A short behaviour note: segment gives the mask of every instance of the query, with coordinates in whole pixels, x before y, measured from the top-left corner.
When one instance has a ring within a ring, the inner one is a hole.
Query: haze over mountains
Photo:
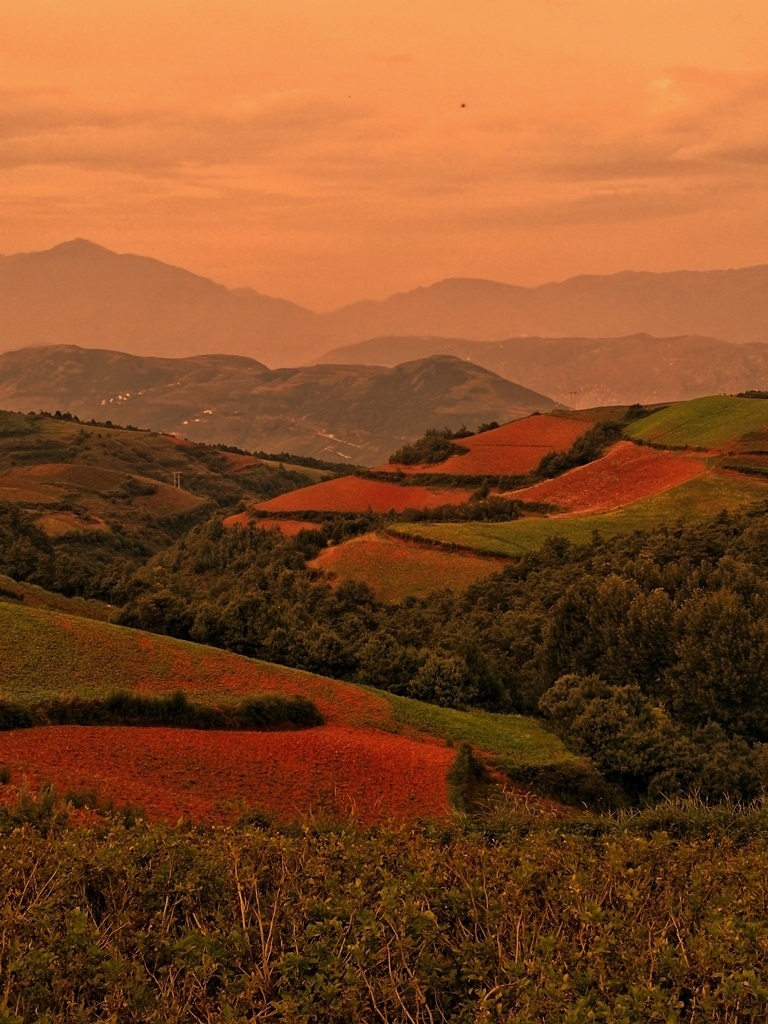
[[[185,356],[218,351],[246,355],[272,366],[311,362],[330,349],[376,337],[426,335],[491,341],[517,336],[615,338],[642,332],[658,336],[701,335],[735,343],[768,342],[768,265],[718,271],[657,273],[627,272],[606,276],[584,276],[531,288],[475,279],[450,279],[377,301],[358,302],[327,314],[317,314],[285,300],[270,298],[248,288],[230,290],[209,280],[149,258],[114,252],[79,238],[46,251],[0,257],[0,352],[31,345],[67,343],[146,355]]]
[[[284,344],[303,354],[303,339],[314,327],[315,314],[287,301],[265,297],[250,289],[230,290],[207,279],[147,257],[115,253],[81,238],[44,251],[0,257],[0,352],[33,345],[76,344],[88,347],[113,348],[134,354],[176,357],[224,351],[274,361]]]
[[[184,359],[135,356],[118,352],[67,346],[28,348],[0,355],[0,407],[13,411],[67,411],[85,419],[105,420],[179,434],[194,440],[272,452],[289,452],[332,460],[373,465],[385,461],[394,450],[436,424],[454,429],[496,420],[504,421],[553,408],[554,401],[453,356],[436,356],[393,367],[329,365],[271,370],[254,360],[234,355],[195,356]]]
[[[444,353],[481,365],[508,379],[518,380],[566,405],[583,408],[605,405],[680,401],[710,395],[768,388],[768,344],[748,343],[738,345],[711,338],[686,335],[668,338],[656,338],[644,333],[621,338],[512,338],[496,342],[481,342],[445,337],[381,337],[335,349],[320,358],[323,363],[344,362],[383,365]]]

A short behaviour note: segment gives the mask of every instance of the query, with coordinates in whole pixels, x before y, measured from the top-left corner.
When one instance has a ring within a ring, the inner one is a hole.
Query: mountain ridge
[[[74,239],[47,250],[0,257],[0,352],[38,345],[69,343],[92,348],[111,348],[139,355],[187,356],[216,351],[251,356],[271,366],[305,364],[340,346],[383,336],[437,335],[479,341],[504,340],[514,336],[611,338],[644,332],[652,336],[699,335],[738,344],[768,341],[768,265],[701,271],[682,270],[663,272],[625,270],[609,275],[583,275],[531,287],[467,277],[453,277],[377,300],[363,299],[327,313],[318,313],[284,299],[273,298],[250,288],[229,289],[215,281],[149,257],[115,252],[86,239]]]
[[[194,356],[183,359],[141,356],[69,345],[31,348],[0,354],[0,407],[21,411],[33,409],[64,410],[86,419],[109,420],[176,434],[207,443],[221,443],[252,450],[285,451],[344,462],[378,464],[403,444],[416,438],[431,426],[458,427],[496,420],[510,420],[555,407],[553,400],[448,354],[409,361],[394,367],[334,365],[271,369],[247,357],[226,355]]]
[[[722,392],[734,393],[768,387],[768,344],[753,342],[734,344],[715,338],[692,335],[659,338],[642,332],[622,337],[602,338],[567,337],[555,338],[528,337],[486,342],[454,337],[380,337],[334,349],[320,357],[319,363],[353,360],[362,364],[388,365],[396,361],[444,352],[486,367],[499,375],[524,381],[527,386],[547,394],[562,404],[584,408],[603,405],[681,401]]]

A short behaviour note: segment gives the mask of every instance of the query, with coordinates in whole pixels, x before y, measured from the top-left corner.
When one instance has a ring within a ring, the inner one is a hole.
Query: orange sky
[[[247,285],[321,310],[458,275],[524,284],[624,269],[698,269],[768,263],[768,2],[762,0],[217,0],[0,0],[0,252],[42,249],[79,235],[116,250],[155,256],[231,285]]]

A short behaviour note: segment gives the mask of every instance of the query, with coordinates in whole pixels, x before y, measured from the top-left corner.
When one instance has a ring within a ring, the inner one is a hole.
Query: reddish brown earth
[[[501,569],[504,561],[466,552],[456,552],[384,534],[370,533],[324,549],[309,565],[334,575],[335,581],[352,580],[367,583],[378,599],[389,602],[400,601],[409,596],[422,596],[447,587],[457,591],[465,589],[475,582]]]
[[[525,473],[537,467],[542,458],[548,453],[567,450],[577,438],[594,424],[590,421],[545,415],[537,415],[514,421],[498,428],[471,437],[458,439],[455,443],[470,450],[464,454],[453,455],[442,463],[405,466],[394,464],[377,467],[381,470],[395,472],[399,470],[408,474],[424,473],[466,475],[515,475]]]
[[[386,698],[340,681],[302,671],[284,669],[280,666],[254,661],[247,676],[241,671],[237,657],[232,657],[230,663],[233,667],[229,671],[224,660],[209,665],[210,673],[195,672],[191,662],[186,666],[180,657],[173,666],[176,676],[173,689],[184,691],[193,701],[197,693],[203,698],[210,697],[212,689],[244,700],[256,694],[274,693],[284,696],[305,696],[313,702],[327,723],[337,725],[372,726],[380,725],[391,730],[393,722],[391,706]],[[169,686],[167,681],[146,676],[133,688],[140,693],[169,693]],[[147,641],[146,660],[150,660],[153,654],[152,643]]]
[[[242,473],[246,472],[262,461],[251,455],[247,455],[229,452],[222,452],[226,468],[230,472],[234,474]]]
[[[195,443],[185,438],[174,436],[176,435],[164,434],[165,439],[170,443],[180,447],[193,448],[198,446]]]
[[[87,495],[88,504],[109,503],[109,492],[125,483],[129,473],[83,464],[51,463],[13,467],[0,473],[0,498],[10,501],[41,504],[61,501],[68,491],[75,489]],[[155,511],[167,511],[170,515],[187,511],[203,503],[203,499],[179,488],[140,476],[155,488],[152,494],[135,496],[132,503],[135,507]]]
[[[446,504],[463,504],[469,500],[471,491],[454,488],[430,488],[415,486],[405,486],[353,476],[344,476],[296,490],[259,504],[254,507],[270,512],[314,511],[345,512],[400,512],[407,508],[432,508]]]
[[[10,801],[24,782],[35,792],[44,781],[53,783],[59,794],[95,790],[102,801],[112,797],[116,806],[139,805],[152,820],[174,821],[181,817],[201,822],[224,822],[237,816],[245,806],[269,812],[282,822],[313,814],[352,818],[366,824],[396,819],[444,818],[450,814],[446,777],[456,751],[434,743],[340,725],[329,725],[318,728],[291,732],[225,732],[151,728],[60,726],[3,733],[0,739],[0,760],[11,769],[12,784],[3,788],[3,798]]]
[[[303,530],[321,530],[320,524],[298,520],[271,518],[261,518],[253,516],[247,512],[243,512],[223,519],[223,525],[228,527],[235,526],[245,527],[252,522],[256,525],[266,529],[277,527],[285,537],[291,537]]]
[[[567,472],[560,477],[509,493],[506,497],[512,497],[527,501],[539,501],[554,504],[569,513],[588,513],[608,511],[669,489],[706,472],[707,466],[698,458],[636,445],[628,441],[619,441],[599,460]]]

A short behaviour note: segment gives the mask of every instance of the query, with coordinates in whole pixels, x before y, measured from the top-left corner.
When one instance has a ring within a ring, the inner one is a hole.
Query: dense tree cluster
[[[17,580],[34,584],[70,596],[98,597],[113,603],[121,603],[127,595],[123,588],[138,563],[149,557],[151,550],[140,541],[118,530],[112,533],[80,534],[52,541],[35,523],[33,514],[11,503],[0,502],[0,572]],[[179,526],[185,529],[191,524],[188,520]]]
[[[473,432],[464,427],[453,432],[450,428],[429,428],[422,437],[415,441],[400,448],[390,457],[389,462],[405,465],[441,463],[451,455],[466,453],[467,449],[454,443],[455,440],[472,436]]]

